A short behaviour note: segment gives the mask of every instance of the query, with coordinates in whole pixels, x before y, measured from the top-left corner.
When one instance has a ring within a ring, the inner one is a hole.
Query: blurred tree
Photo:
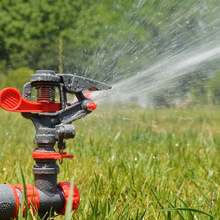
[[[32,69],[23,67],[22,67],[15,70],[10,73],[9,74],[3,81],[1,85],[2,89],[6,87],[13,87],[17,89],[21,92],[24,84],[30,81],[30,75],[35,73]]]
[[[14,1],[2,0],[0,4],[0,47],[1,60],[7,60],[7,64],[14,68],[22,66],[28,66],[34,69],[45,68],[52,68],[58,71],[59,47],[58,41],[61,36],[73,48],[82,49],[86,48],[87,49],[92,48],[96,44],[101,33],[101,28],[105,15],[103,10],[101,11],[103,17],[101,21],[99,21],[100,15],[100,8],[92,1],[80,1],[61,0],[55,1],[48,0],[40,1],[30,0],[28,1],[24,0]],[[75,60],[72,61],[74,67]]]

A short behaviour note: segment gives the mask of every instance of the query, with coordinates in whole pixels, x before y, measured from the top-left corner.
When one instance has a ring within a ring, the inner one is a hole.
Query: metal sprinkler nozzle
[[[7,111],[21,112],[22,116],[32,121],[36,129],[36,133],[34,143],[38,145],[32,154],[33,158],[36,162],[33,168],[33,173],[35,176],[35,186],[30,185],[26,185],[29,207],[37,211],[40,217],[47,216],[53,216],[55,211],[59,214],[64,214],[67,200],[70,190],[70,183],[66,182],[57,183],[57,176],[59,169],[56,160],[62,161],[65,158],[73,158],[73,155],[68,155],[62,151],[66,148],[65,139],[75,138],[75,127],[70,123],[83,117],[90,113],[96,109],[97,104],[83,95],[83,90],[88,90],[93,91],[110,89],[111,87],[104,83],[83,77],[70,74],[55,74],[55,72],[50,70],[38,70],[35,74],[31,75],[30,80],[23,87],[22,95],[15,88],[9,88],[3,89],[0,93],[0,106]],[[16,218],[18,211],[22,193],[24,186],[20,185],[13,187],[12,185],[0,184],[0,198],[0,219],[5,219]],[[77,188],[74,184],[73,195],[73,210],[77,209],[80,200],[80,196]],[[67,93],[74,94],[78,100],[72,104],[67,102]],[[31,96],[33,87],[37,89],[37,97],[36,102],[31,102]],[[56,102],[56,91],[59,90],[59,102]],[[57,141],[59,152],[56,152],[54,148]],[[3,207],[2,203],[7,205]],[[22,205],[24,210],[26,208]]]

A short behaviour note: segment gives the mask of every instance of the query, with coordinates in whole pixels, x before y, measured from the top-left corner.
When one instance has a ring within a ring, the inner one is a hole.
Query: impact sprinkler
[[[35,177],[35,186],[28,184],[26,186],[20,185],[13,186],[9,184],[0,184],[0,220],[6,220],[17,217],[18,212],[20,205],[23,209],[23,213],[25,213],[25,204],[21,204],[22,198],[22,192],[26,189],[28,208],[34,212],[38,212],[39,217],[50,217],[54,216],[54,212],[61,214],[65,213],[66,206],[68,197],[70,193],[70,182],[63,182],[57,183],[57,175],[59,172],[59,167],[56,163],[57,159],[61,162],[64,158],[73,158],[73,155],[67,155],[64,149],[66,148],[65,139],[74,138],[75,134],[75,127],[70,123],[81,118],[95,110],[97,105],[89,99],[84,96],[83,91],[88,90],[93,91],[110,89],[111,87],[106,84],[87,78],[70,74],[57,74],[53,71],[47,70],[40,70],[30,76],[30,82],[24,83],[22,95],[15,88],[5,88],[0,93],[0,106],[7,111],[21,112],[22,116],[32,121],[36,130],[36,134],[34,142],[38,146],[32,153],[33,158],[36,162],[33,168],[33,173]],[[75,184],[73,188],[72,206],[72,210],[77,210],[80,200],[80,194]],[[67,93],[73,94],[77,97],[77,102],[67,103]],[[37,97],[36,102],[31,102],[32,87],[37,89]],[[56,102],[57,96],[56,91],[59,91],[59,102]],[[59,152],[54,149],[56,141]]]

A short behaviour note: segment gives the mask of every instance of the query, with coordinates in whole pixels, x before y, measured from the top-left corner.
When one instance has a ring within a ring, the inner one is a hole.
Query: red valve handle
[[[61,103],[36,103],[25,100],[17,89],[13,88],[4,88],[0,93],[0,106],[4,109],[8,111],[19,112],[53,112],[57,111],[61,109],[60,104]]]
[[[60,153],[56,152],[50,152],[52,153],[46,152],[39,152],[33,151],[32,153],[33,159],[52,159],[61,160],[63,158],[67,158],[72,159],[73,157],[73,155],[67,155],[67,153],[65,152]]]

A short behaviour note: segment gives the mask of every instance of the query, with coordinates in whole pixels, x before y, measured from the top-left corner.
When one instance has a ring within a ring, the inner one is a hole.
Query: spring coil
[[[55,101],[55,88],[50,86],[41,86],[36,88],[37,90],[37,102],[47,102],[54,103]]]

